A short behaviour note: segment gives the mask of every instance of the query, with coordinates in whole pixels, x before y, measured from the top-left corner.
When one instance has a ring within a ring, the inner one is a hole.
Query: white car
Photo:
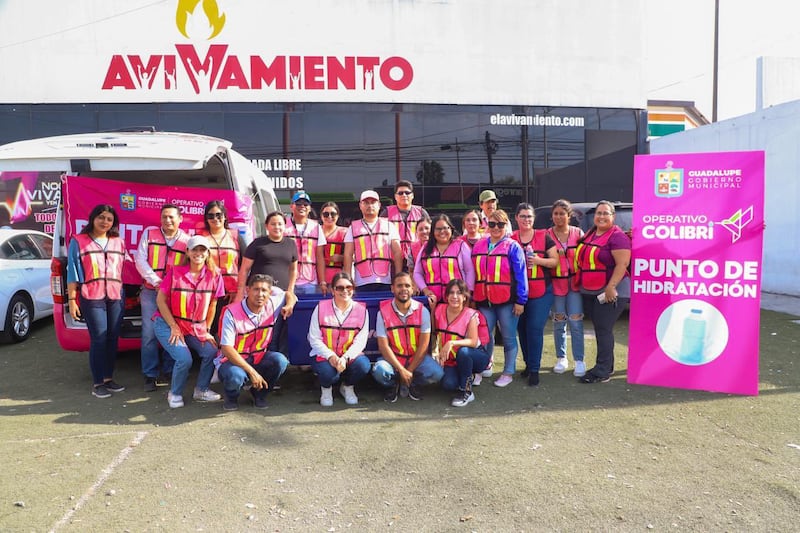
[[[50,287],[50,274],[53,243],[52,237],[44,233],[32,230],[0,228],[0,339],[6,342],[19,342],[25,340],[30,334],[33,321],[53,314],[53,300]]]

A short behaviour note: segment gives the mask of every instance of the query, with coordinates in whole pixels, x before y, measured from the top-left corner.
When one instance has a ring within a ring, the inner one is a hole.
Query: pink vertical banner
[[[633,247],[631,260],[632,288],[628,379],[630,383],[750,395],[758,395],[758,370],[761,272],[764,219],[764,151],[644,155],[635,157],[634,177]]]

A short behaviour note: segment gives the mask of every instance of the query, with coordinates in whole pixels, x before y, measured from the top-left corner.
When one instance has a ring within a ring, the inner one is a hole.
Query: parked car
[[[589,230],[593,224],[596,202],[572,203],[573,216],[569,224],[579,227],[585,232]],[[632,212],[633,204],[628,202],[611,202],[615,209],[615,223],[624,231],[630,235],[632,223]],[[536,207],[535,212],[535,218],[534,227],[537,229],[544,229],[549,228],[552,224],[551,211],[552,213],[552,205]]]
[[[25,340],[30,334],[33,321],[53,314],[53,300],[50,287],[50,267],[53,245],[52,237],[44,233],[33,230],[24,230],[0,228],[0,320],[0,338],[5,342],[19,342]]]

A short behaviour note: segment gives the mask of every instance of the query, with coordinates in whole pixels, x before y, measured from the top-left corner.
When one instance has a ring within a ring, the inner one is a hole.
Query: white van
[[[253,218],[251,228],[261,228],[268,213],[279,209],[278,201],[264,173],[232,149],[229,141],[195,134],[143,131],[67,135],[16,142],[0,146],[0,172],[32,172],[44,175],[56,173],[67,176],[82,176],[126,182],[133,184],[155,184],[187,188],[180,192],[191,198],[191,188],[220,189],[246,194],[253,202]],[[64,198],[61,198],[55,215],[51,285],[54,303],[54,320],[59,343],[65,350],[88,351],[90,342],[85,323],[73,321],[66,305],[66,259],[68,244],[65,240]],[[126,286],[126,308],[119,345],[120,350],[138,350],[140,345],[141,312],[138,305],[137,286]],[[242,233],[248,243],[254,236],[251,230]],[[153,220],[151,225],[158,225],[161,220]]]

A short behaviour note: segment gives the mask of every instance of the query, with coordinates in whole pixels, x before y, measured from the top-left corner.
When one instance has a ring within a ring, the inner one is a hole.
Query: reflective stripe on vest
[[[373,232],[362,219],[351,222],[355,258],[354,262],[356,270],[361,278],[366,278],[372,275],[384,277],[389,275],[392,263],[391,244],[389,238],[389,221],[384,218],[378,218]]]
[[[559,264],[553,269],[551,269],[551,277],[554,294],[560,296],[564,296],[570,291],[576,291],[579,289],[578,284],[578,279],[576,275],[575,254],[580,237],[581,229],[574,226],[569,226],[567,243],[565,247],[558,238],[554,227],[548,228],[548,233],[559,248]]]
[[[508,238],[499,241],[492,251],[488,252],[489,239],[485,238],[478,241],[472,249],[472,257],[475,264],[476,277],[475,289],[473,299],[478,303],[488,300],[492,304],[503,304],[511,302],[513,278],[508,255],[512,240]]]
[[[392,300],[385,300],[380,303],[379,310],[383,319],[389,345],[397,357],[404,358],[403,365],[407,366],[411,358],[415,355],[421,333],[423,311],[420,303],[414,300],[411,301],[411,313],[407,316],[405,323],[400,317],[392,304]]]
[[[353,306],[344,321],[340,323],[333,308],[333,299],[328,299],[318,302],[318,321],[323,341],[327,347],[341,357],[350,347],[359,331],[365,327],[367,315],[366,305],[359,302],[353,302]]]
[[[275,312],[271,298],[267,300],[265,307],[260,315],[261,323],[255,323],[245,309],[245,301],[226,306],[223,310],[221,316],[228,310],[231,314],[236,333],[233,348],[250,364],[256,365],[260,363],[266,352],[272,338]],[[222,356],[219,361],[223,363],[228,361],[228,357]]]
[[[228,229],[222,239],[219,243],[208,231],[204,230],[199,233],[208,237],[210,248],[210,252],[220,270],[220,274],[222,275],[226,293],[235,293],[238,288],[238,267],[240,252],[239,248],[238,235],[234,230]]]
[[[447,247],[444,252],[440,252],[435,244],[430,256],[420,258],[423,277],[428,288],[435,294],[438,301],[442,301],[444,296],[444,290],[448,282],[453,279],[464,279],[464,274],[461,270],[458,259],[463,245],[463,241],[453,240]]]
[[[440,336],[440,346],[442,346],[447,342],[455,340],[461,340],[467,338],[469,323],[479,312],[471,308],[464,307],[460,314],[452,321],[448,321],[447,316],[447,305],[436,306],[434,313],[437,332]],[[442,363],[446,366],[456,366],[456,359],[457,349],[453,348],[447,355],[447,359]]]
[[[304,231],[300,233],[291,218],[287,218],[284,234],[294,240],[298,252],[297,273],[297,281],[317,283],[316,264],[316,254],[317,244],[319,240],[319,225],[316,221],[309,219],[307,220]]]
[[[520,244],[525,252],[526,260],[526,275],[528,282],[528,298],[537,298],[542,296],[546,290],[546,286],[545,269],[538,265],[527,267],[527,261],[528,253],[532,252],[533,254],[543,258],[547,257],[545,248],[546,244],[546,230],[534,230],[533,238],[531,242],[523,244],[517,230],[512,233],[512,238]]]
[[[412,243],[417,241],[416,231],[418,223],[423,219],[423,210],[418,206],[412,205],[405,218],[399,208],[395,205],[387,206],[387,219],[394,224],[398,231],[400,239],[401,249],[403,257],[407,257],[410,253]]]
[[[76,234],[75,238],[79,248],[79,253],[85,281],[81,284],[80,293],[82,298],[88,300],[100,300],[106,298],[119,301],[122,297],[122,272],[125,255],[125,245],[120,237],[108,237],[105,249],[87,234]]]
[[[204,267],[197,278],[190,275],[190,266],[177,266],[172,269],[172,282],[170,294],[170,310],[183,333],[203,338],[207,332],[206,320],[211,300],[216,291],[219,281],[219,274],[210,272]]]
[[[173,267],[182,264],[184,258],[187,252],[187,245],[189,237],[184,231],[178,230],[176,241],[170,247],[167,243],[161,228],[152,228],[147,232],[148,252],[148,263],[152,270],[163,279],[167,271]],[[148,283],[144,283],[147,288],[155,288]]]
[[[601,291],[607,282],[606,274],[607,270],[607,266],[599,260],[599,254],[602,248],[606,246],[612,235],[621,230],[616,226],[612,226],[612,228],[598,237],[595,230],[589,232],[577,247],[576,255],[579,274],[580,288],[590,291]]]
[[[344,240],[346,233],[346,228],[337,226],[335,230],[328,236],[326,236],[326,244],[323,249],[323,257],[326,267],[325,275],[327,284],[331,284],[334,275],[342,270],[343,264],[342,260],[333,261],[333,256],[338,255],[343,256],[344,250]]]

